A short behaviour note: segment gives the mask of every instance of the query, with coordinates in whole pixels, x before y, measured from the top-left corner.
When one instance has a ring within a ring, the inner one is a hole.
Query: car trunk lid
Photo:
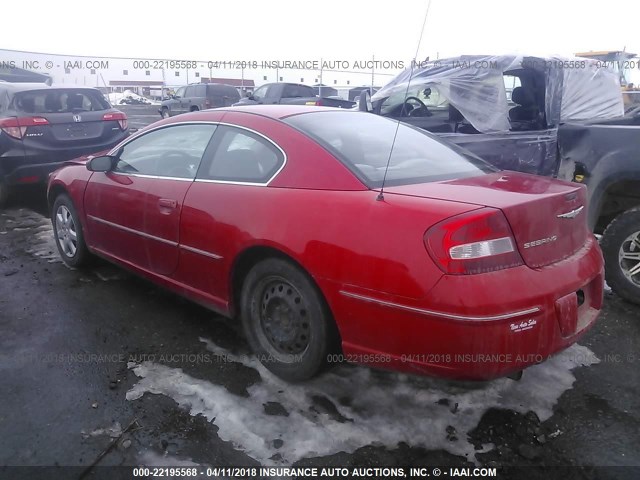
[[[513,172],[498,172],[491,174],[456,180],[390,187],[385,187],[385,193],[399,194],[461,202],[500,209],[505,215],[511,227],[520,253],[525,263],[532,268],[538,268],[558,262],[572,255],[584,245],[589,235],[586,219],[586,188],[582,185],[531,175]]]

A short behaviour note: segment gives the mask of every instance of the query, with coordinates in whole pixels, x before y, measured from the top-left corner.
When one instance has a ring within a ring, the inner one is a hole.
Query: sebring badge
[[[524,243],[524,249],[526,249],[554,242],[558,239],[558,235],[555,235],[541,239],[536,240],[529,242]]]

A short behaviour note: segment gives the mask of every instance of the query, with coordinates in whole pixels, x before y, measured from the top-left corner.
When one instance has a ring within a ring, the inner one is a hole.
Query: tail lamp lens
[[[525,264],[516,248],[516,244],[509,224],[503,213],[499,210],[491,208],[483,208],[455,216],[445,220],[431,227],[425,234],[424,240],[426,248],[437,265],[447,274],[473,274],[484,273],[519,266]]]
[[[127,117],[124,113],[120,112],[115,112],[113,113],[108,113],[103,115],[103,121],[112,121],[117,120],[119,124],[121,130],[126,130],[128,123]]]

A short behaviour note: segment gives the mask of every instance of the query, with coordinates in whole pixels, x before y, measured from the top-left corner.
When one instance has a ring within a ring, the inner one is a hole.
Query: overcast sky
[[[403,0],[392,2],[378,2],[362,0],[328,0],[304,2],[287,0],[180,2],[110,0],[106,2],[31,0],[27,2],[3,2],[0,48],[77,55],[208,60],[331,59],[354,61],[374,57],[383,60],[409,60],[415,53],[428,0]],[[626,48],[640,54],[638,26],[640,19],[640,1],[540,0],[533,2],[511,2],[496,0],[432,0],[418,58],[455,55],[465,53],[503,53],[520,52],[569,54],[579,51]]]

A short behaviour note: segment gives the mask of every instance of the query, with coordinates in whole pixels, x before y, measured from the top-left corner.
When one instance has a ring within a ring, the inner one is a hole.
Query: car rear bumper
[[[354,286],[342,286],[331,295],[330,302],[339,326],[345,360],[382,368],[463,380],[487,380],[508,375],[540,362],[575,343],[594,323],[602,306],[604,279],[604,262],[597,242],[590,238],[586,245],[573,256],[550,266],[535,270],[525,266],[479,275],[444,275],[426,299],[415,301],[405,298],[392,298],[378,292],[357,290]]]
[[[7,185],[16,185],[47,182],[48,174],[57,169],[65,162],[84,155],[112,148],[126,137],[128,133],[120,136],[114,141],[106,145],[85,146],[65,149],[27,149],[23,155],[21,150],[8,151],[0,157],[0,173]]]

